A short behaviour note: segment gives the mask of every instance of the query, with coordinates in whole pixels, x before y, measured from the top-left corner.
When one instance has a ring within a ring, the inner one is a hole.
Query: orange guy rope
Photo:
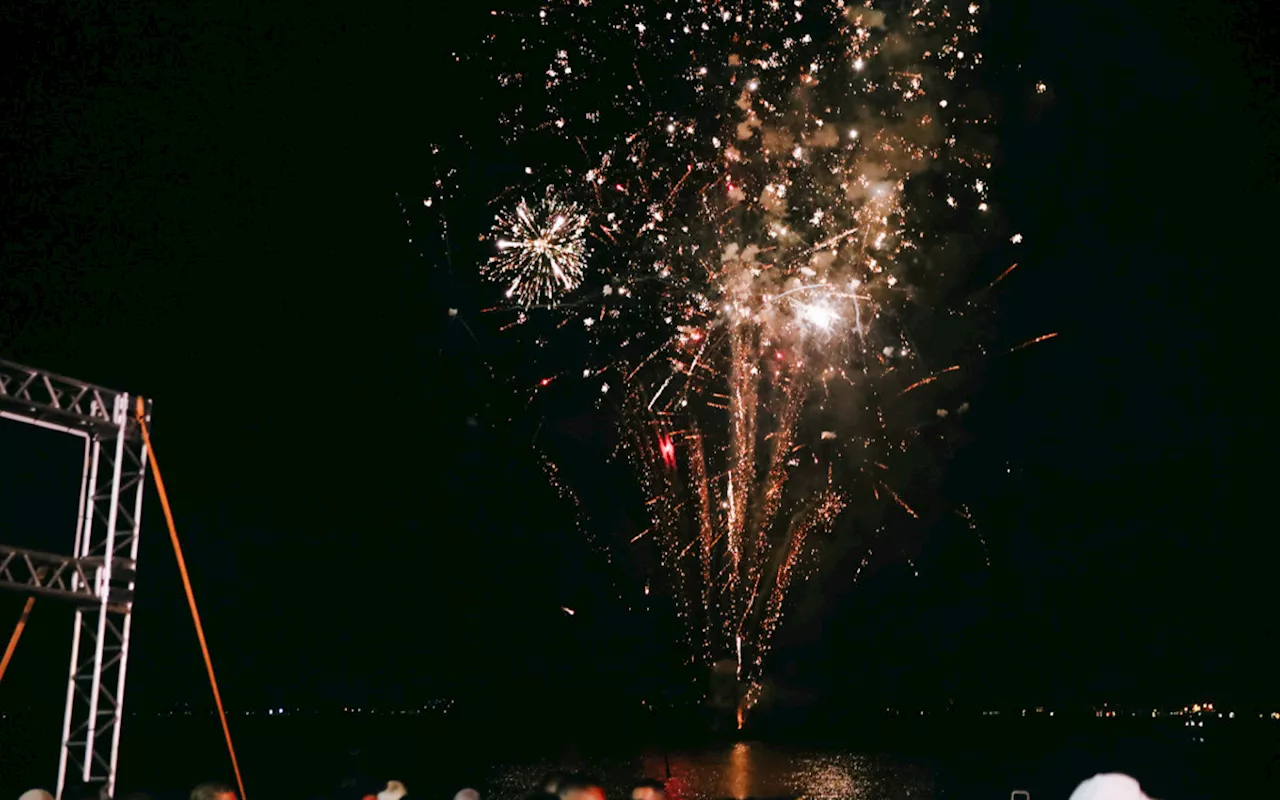
[[[151,461],[152,472],[167,523],[177,563],[182,579],[209,677],[240,793],[240,800],[245,800],[246,795],[225,712],[218,688],[208,647],[194,597],[193,591],[177,534],[174,519],[151,443],[145,419],[145,402],[140,396],[137,401],[136,414]]]
[[[0,680],[2,680],[14,653],[19,640],[22,634],[35,601],[35,596],[29,596],[19,620],[3,656],[0,660]]]

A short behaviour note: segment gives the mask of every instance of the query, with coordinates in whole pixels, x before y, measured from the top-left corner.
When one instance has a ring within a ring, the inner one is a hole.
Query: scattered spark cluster
[[[497,11],[476,70],[492,72],[499,127],[522,172],[492,203],[500,210],[483,274],[504,287],[515,326],[534,326],[540,351],[558,349],[545,330],[567,331],[589,344],[590,363],[539,377],[535,394],[563,376],[598,383],[598,398],[623,412],[626,447],[647,493],[652,525],[631,544],[654,547],[702,664],[735,658],[748,709],[760,695],[764,660],[786,611],[788,590],[815,569],[817,548],[851,507],[893,509],[908,521],[921,515],[893,481],[908,452],[969,408],[962,403],[909,417],[902,397],[962,367],[945,365],[964,352],[947,325],[979,307],[980,291],[956,301],[950,272],[973,266],[947,248],[959,237],[985,247],[991,202],[990,161],[980,145],[990,118],[967,81],[984,60],[974,44],[983,7],[968,0],[728,0],[549,0],[530,14]],[[935,366],[916,344],[921,331],[948,359]],[[542,191],[537,204],[514,199]],[[967,508],[959,516],[977,530]]]
[[[497,218],[494,230],[499,237],[496,243],[498,252],[484,268],[485,274],[507,283],[506,297],[515,299],[524,306],[553,302],[558,295],[572,291],[578,287],[583,277],[587,252],[585,236],[587,218],[574,203],[562,201],[549,189],[544,199],[533,205],[522,199],[512,211]]]

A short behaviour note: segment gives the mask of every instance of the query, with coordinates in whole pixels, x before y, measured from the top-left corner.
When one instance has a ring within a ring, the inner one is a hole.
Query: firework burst
[[[584,275],[587,252],[585,233],[587,218],[575,203],[562,201],[550,189],[544,198],[532,204],[522,199],[512,210],[497,217],[493,231],[498,252],[483,268],[485,276],[508,285],[504,296],[526,306],[555,302],[557,297],[578,288]]]
[[[743,688],[741,714],[759,698],[766,653],[786,611],[787,593],[817,563],[812,555],[848,509],[873,506],[915,519],[919,514],[892,485],[912,445],[943,423],[947,409],[929,409],[928,423],[897,419],[887,402],[957,370],[955,336],[927,336],[932,321],[957,318],[975,304],[940,302],[965,265],[943,243],[960,237],[979,249],[989,210],[989,158],[973,143],[990,120],[963,85],[983,59],[974,45],[981,4],[949,0],[652,1],[646,3],[553,0],[529,16],[495,11],[486,49],[473,66],[493,71],[506,145],[527,158],[526,178],[504,196],[555,182],[559,192],[534,207],[521,201],[495,228],[498,249],[485,274],[508,284],[507,296],[525,308],[552,300],[550,327],[576,333],[600,361],[544,375],[535,384],[572,375],[600,383],[602,402],[616,403],[624,418],[626,449],[650,498],[652,524],[631,546],[654,546],[699,661],[709,666],[731,659]],[[923,359],[913,336],[950,341],[940,365]],[[520,309],[514,324],[537,323],[538,316]],[[589,239],[594,258],[589,276],[585,267]]]

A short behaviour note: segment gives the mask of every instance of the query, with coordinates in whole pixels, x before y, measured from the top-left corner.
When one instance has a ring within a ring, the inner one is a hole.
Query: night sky
[[[661,611],[628,611],[611,586],[636,594],[643,580],[624,565],[607,566],[574,529],[574,510],[549,487],[529,447],[536,429],[584,473],[599,448],[573,442],[607,435],[608,423],[576,396],[527,407],[489,373],[517,370],[521,346],[478,313],[495,295],[473,274],[486,215],[450,221],[458,240],[449,262],[428,231],[407,229],[400,205],[422,203],[432,139],[467,131],[476,87],[450,65],[449,48],[478,37],[487,5],[228,3],[210,4],[38,4],[8,11],[0,129],[0,357],[154,398],[154,438],[227,700],[232,705],[410,702],[437,697],[525,702],[611,696],[629,702],[675,682],[680,654]],[[1002,66],[988,89],[1001,116],[996,192],[1025,244],[999,305],[997,339],[1010,345],[1052,330],[1059,338],[987,365],[973,390],[967,436],[945,478],[947,493],[972,505],[990,550],[990,568],[970,535],[950,529],[907,532],[920,574],[886,554],[853,582],[856,562],[792,593],[797,605],[776,651],[776,674],[789,687],[838,702],[1174,701],[1200,697],[1276,698],[1273,508],[1262,409],[1272,380],[1262,299],[1274,259],[1274,70],[1263,54],[1275,34],[1247,4],[1054,2],[991,4],[986,62]],[[208,689],[155,493],[147,496],[129,696],[135,709],[207,701]],[[74,533],[79,454],[75,440],[0,421],[0,541],[65,552]],[[40,601],[0,699],[60,709],[69,616],[52,601]],[[597,526],[640,526],[636,490],[623,471],[604,469],[581,491],[610,501]],[[0,596],[0,629],[6,637],[23,598]],[[482,172],[503,159],[498,152],[469,166]]]

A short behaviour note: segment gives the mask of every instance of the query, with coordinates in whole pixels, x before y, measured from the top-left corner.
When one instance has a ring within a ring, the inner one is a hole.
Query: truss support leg
[[[2,680],[26,625],[35,601],[35,596],[27,597],[26,602],[2,658],[0,658],[0,680]]]
[[[69,758],[71,749],[71,734],[75,709],[79,700],[77,680],[79,667],[81,632],[84,625],[83,608],[77,608],[73,623],[68,685],[64,705],[64,717],[55,798],[62,800],[66,788],[66,780],[69,768],[74,769]],[[95,436],[86,440],[80,505],[73,557],[79,559],[87,552],[86,532],[92,528],[91,522],[94,515],[94,490],[97,483],[98,455],[102,444],[100,438]],[[84,588],[82,575],[72,575],[71,585],[72,591]]]
[[[118,761],[121,732],[121,717],[123,712],[131,628],[131,613],[123,614],[120,661],[116,676],[115,695],[117,707],[117,716],[111,732],[109,760],[112,766],[111,797],[115,794],[114,778],[116,765]],[[147,464],[147,448],[140,445],[137,466],[137,486],[133,496],[133,513],[130,519],[130,527],[125,532],[128,536],[127,541],[116,541],[117,552],[127,553],[128,564],[136,565],[138,556],[141,514],[142,510],[144,477]],[[128,574],[121,577],[120,582],[124,585],[131,608],[132,599],[135,588],[135,577],[131,569]]]
[[[95,567],[92,605],[82,605],[76,612],[57,788],[61,800],[70,780],[103,785],[109,794],[114,794],[127,660],[146,452],[144,444],[128,436],[130,396],[116,395],[112,417],[117,427],[110,435],[95,436],[87,455],[86,488],[76,556]]]

